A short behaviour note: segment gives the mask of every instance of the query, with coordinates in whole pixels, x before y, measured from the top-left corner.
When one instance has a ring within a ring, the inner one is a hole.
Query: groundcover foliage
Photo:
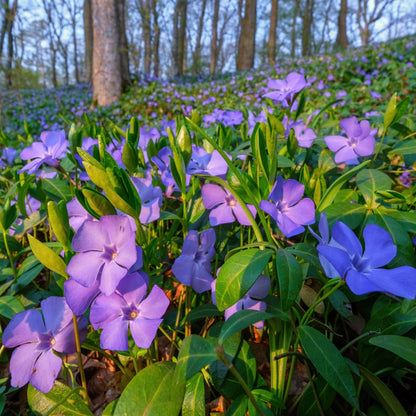
[[[416,350],[415,187],[416,140],[415,135],[416,40],[410,38],[347,55],[314,58],[271,68],[225,76],[220,79],[142,80],[114,106],[92,112],[83,86],[57,92],[60,101],[30,101],[32,93],[22,93],[22,109],[6,105],[1,125],[0,306],[2,371],[0,409],[10,415],[19,404],[32,414],[177,415],[225,414],[230,415],[404,415],[414,411]]]

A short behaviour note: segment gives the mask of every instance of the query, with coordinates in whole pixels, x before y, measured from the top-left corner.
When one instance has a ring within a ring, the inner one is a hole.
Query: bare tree
[[[84,28],[85,53],[85,77],[87,82],[92,82],[92,68],[93,46],[93,32],[92,11],[92,7],[91,0],[84,0],[83,10]]]
[[[144,72],[149,75],[151,71],[152,55],[152,44],[151,21],[151,0],[138,0],[139,12],[141,17],[141,21],[142,33],[144,45]]]
[[[360,32],[361,42],[363,46],[369,44],[372,34],[373,28],[375,23],[382,18],[383,14],[388,6],[392,4],[394,0],[374,0],[372,10],[369,9],[370,4],[369,4],[368,0],[358,0],[358,7],[356,15],[358,27]]]
[[[295,56],[296,48],[296,22],[298,15],[300,4],[300,0],[295,0],[295,3],[293,9],[293,13],[291,31],[291,56],[292,60]]]
[[[270,26],[269,30],[268,49],[268,65],[275,65],[276,51],[276,34],[278,15],[278,0],[271,0]]]
[[[5,0],[3,7],[4,7],[4,16],[0,36],[0,67],[2,66],[1,59],[3,55],[4,41],[7,34],[7,58],[5,68],[4,67],[6,86],[11,89],[12,84],[12,72],[14,52],[13,43],[13,26],[17,12],[18,3],[17,0],[14,0],[13,5],[10,7],[8,0]]]
[[[211,75],[215,72],[217,64],[219,51],[218,44],[218,22],[219,12],[220,0],[214,0],[214,8],[212,21],[211,42],[210,47],[211,51],[210,70]]]
[[[197,73],[201,72],[202,66],[201,60],[201,56],[202,44],[201,44],[203,28],[204,19],[206,6],[206,0],[202,0],[201,13],[200,11],[199,21],[195,47],[192,56],[193,56],[193,60],[192,67],[193,71]]]
[[[338,15],[338,28],[337,37],[335,43],[335,47],[342,50],[346,49],[348,45],[347,26],[347,19],[348,7],[347,0],[340,0],[340,9]]]
[[[302,43],[302,56],[306,56],[311,55],[312,49],[312,28],[313,20],[314,0],[306,0],[304,13],[303,20]]]
[[[236,59],[236,66],[237,70],[242,70],[252,68],[254,65],[255,45],[257,6],[257,0],[245,0],[245,5],[244,16],[241,25],[241,30],[238,45],[238,51]]]
[[[93,57],[93,72],[92,76],[93,86],[93,103],[103,106],[116,102],[120,98],[122,91],[122,82],[121,67],[119,27],[118,12],[116,4],[117,0],[92,0],[93,40],[94,38]]]
[[[158,4],[158,0],[152,0],[152,4],[153,26],[154,31],[153,54],[153,61],[154,75],[159,78],[159,58],[160,36],[161,33],[159,23],[159,14],[157,6]]]

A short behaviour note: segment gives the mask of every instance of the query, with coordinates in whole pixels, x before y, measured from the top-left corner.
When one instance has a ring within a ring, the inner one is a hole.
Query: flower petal
[[[131,226],[129,220],[126,216],[111,215],[107,215],[100,218],[100,223],[101,225],[108,235],[109,241],[113,244],[118,248],[122,247],[132,239],[134,240],[135,236]]]
[[[69,263],[66,268],[66,271],[71,278],[80,284],[86,287],[90,287],[93,286],[104,263],[101,253],[94,251],[86,252],[79,253],[72,257]]]
[[[122,279],[117,287],[117,292],[125,299],[126,303],[132,305],[136,305],[140,304],[143,299],[146,295],[148,282],[145,279],[146,274],[139,272],[129,273]]]
[[[235,218],[233,214],[233,209],[228,205],[224,203],[211,211],[209,215],[209,221],[211,226],[216,226],[222,224],[231,223],[235,222]]]
[[[92,300],[100,293],[99,288],[99,283],[98,278],[95,282],[91,287],[86,287],[78,283],[74,279],[70,278],[64,282],[64,288],[65,298],[70,308],[75,315],[81,315],[87,310],[90,305]]]
[[[339,248],[326,245],[318,244],[317,248],[320,255],[327,259],[327,260],[334,268],[338,272],[338,276],[344,278],[347,271],[351,269],[352,265],[350,257],[348,253],[344,250]],[[336,277],[334,276],[327,276],[330,277]]]
[[[109,262],[105,263],[101,274],[100,285],[99,287],[102,292],[107,295],[111,295],[116,289],[119,283],[123,277],[127,275],[128,269],[123,267],[122,267],[114,261]]]
[[[168,307],[170,302],[168,298],[165,294],[163,290],[157,286],[154,286],[150,293],[144,301],[140,304],[139,308],[140,316],[149,319],[158,319],[162,317],[166,311]]]
[[[243,209],[242,209],[241,205],[237,203],[236,205],[232,207],[233,212],[238,222],[242,225],[250,226],[252,224],[251,223],[247,215]],[[247,207],[252,214],[255,219],[256,213],[256,208],[252,205],[247,204]]]
[[[292,179],[289,179],[283,182],[283,194],[282,201],[290,207],[297,203],[302,197],[304,193],[305,186],[296,180]]]
[[[55,343],[53,346],[53,350],[67,354],[71,354],[76,352],[76,347],[74,326],[72,321],[55,336]],[[77,319],[78,333],[81,345],[87,336],[88,321],[86,317],[82,316]]]
[[[201,191],[204,207],[207,209],[211,209],[216,205],[225,203],[226,199],[226,193],[219,185],[213,184],[206,184],[202,187]]]
[[[367,258],[369,261],[370,268],[377,268],[388,264],[396,256],[397,248],[389,232],[388,232],[379,226],[374,224],[371,224],[366,226],[363,232],[363,235],[365,243],[365,249],[363,257]]]
[[[301,225],[307,225],[315,223],[315,205],[313,201],[308,198],[304,198],[295,205],[293,205],[285,211],[285,215],[291,219],[295,223]]]
[[[270,215],[270,217],[277,221],[277,217],[278,213],[276,205],[269,201],[263,200],[262,200],[259,205],[260,209]]]
[[[252,287],[248,290],[247,295],[248,297],[256,299],[262,299],[267,296],[271,286],[271,282],[269,277],[263,274],[261,274],[254,283]]]
[[[157,332],[158,328],[162,321],[162,319],[148,319],[139,317],[130,323],[130,330],[133,338],[137,346],[140,348],[146,349],[149,348],[155,337]]]
[[[106,322],[101,333],[100,338],[100,342],[101,348],[106,349],[121,351],[128,351],[128,337],[127,337],[129,322],[122,317],[119,317],[111,321]]]
[[[362,257],[363,251],[361,244],[359,240],[352,230],[345,224],[337,220],[334,225],[332,231],[332,236],[335,241],[345,248],[351,258],[358,257]]]
[[[112,295],[107,296],[103,294],[99,295],[94,301],[91,306],[90,315],[90,321],[94,329],[99,329],[104,327],[107,323],[124,316],[123,310],[128,306],[125,300],[122,296],[117,293],[113,293]]]
[[[43,393],[47,393],[54,387],[55,381],[59,374],[62,364],[62,359],[53,353],[52,349],[51,349],[41,354],[35,364],[32,375],[30,379],[30,383],[37,389]]]
[[[343,136],[336,135],[332,136],[326,136],[325,138],[325,142],[327,146],[332,152],[336,152],[342,148],[343,147],[347,145],[347,140],[348,139]]]
[[[86,220],[81,226],[76,233],[73,238],[71,246],[73,250],[77,252],[96,251],[102,251],[105,245],[111,244],[107,234],[101,222],[95,221]]]
[[[358,164],[357,154],[354,150],[354,148],[348,146],[344,146],[346,147],[341,148],[336,154],[334,159],[337,164],[345,162],[349,162],[346,164]]]
[[[51,331],[54,335],[58,333],[61,329],[68,325],[72,320],[72,312],[66,302],[64,297],[51,296],[41,301],[41,307],[47,331]]]
[[[39,348],[39,343],[30,343],[22,345],[13,351],[10,362],[11,384],[14,387],[21,387],[28,383],[32,374],[36,360],[42,352]]]

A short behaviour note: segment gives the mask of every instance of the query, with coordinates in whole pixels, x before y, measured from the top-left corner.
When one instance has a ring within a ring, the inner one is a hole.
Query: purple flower
[[[267,307],[267,304],[260,300],[266,297],[270,289],[271,285],[270,278],[265,275],[261,274],[257,279],[253,285],[248,291],[245,296],[236,303],[230,307],[225,310],[224,315],[226,321],[227,319],[238,311],[243,309],[247,309],[261,311],[265,311]],[[214,305],[216,305],[215,292],[216,280],[211,283],[212,295],[212,300]],[[261,329],[265,326],[263,321],[260,321],[252,325],[256,327],[256,328]]]
[[[241,225],[252,225],[247,215],[232,194],[226,189],[224,190],[221,186],[214,184],[205,184],[201,190],[203,202],[206,209],[210,209],[214,208],[209,215],[209,221],[211,226],[234,222],[236,218]],[[254,218],[256,215],[256,208],[252,205],[248,204],[247,206]]]
[[[70,260],[66,270],[70,277],[77,282],[85,287],[91,288],[96,282],[100,278],[99,288],[104,294],[109,295],[113,293],[121,279],[126,275],[128,270],[136,261],[137,255],[136,256],[135,233],[131,226],[128,218],[115,215],[102,216],[99,221],[85,221],[76,233],[72,241],[72,249],[78,253]]]
[[[335,163],[358,164],[358,156],[368,156],[372,154],[375,146],[375,135],[378,129],[370,129],[370,124],[367,120],[363,120],[359,123],[355,116],[340,121],[340,125],[348,136],[329,136],[325,137],[325,141],[328,147],[331,151],[336,152],[335,159]]]
[[[142,272],[135,272],[127,275],[120,281],[115,292],[108,296],[101,294],[92,302],[90,313],[90,321],[95,329],[102,329],[100,337],[101,348],[106,349],[124,351],[128,351],[128,328],[131,334],[137,346],[145,349],[149,348],[162,321],[162,317],[169,305],[169,300],[163,291],[158,286],[154,286],[146,299],[148,276]]]
[[[9,324],[4,330],[2,338],[3,345],[8,348],[19,347],[14,350],[10,361],[11,383],[12,387],[20,387],[29,382],[41,392],[46,393],[52,389],[61,368],[62,360],[54,351],[67,354],[74,353],[76,349],[73,322],[73,316],[64,298],[52,296],[42,301],[41,306],[42,313],[38,310],[32,309],[21,312],[13,316]],[[78,328],[80,333],[81,343],[86,336],[87,319],[81,316],[78,321]]]
[[[94,217],[90,214],[85,209],[78,200],[77,198],[74,198],[66,204],[69,218],[69,223],[76,233],[83,223],[87,220],[93,221]]]
[[[368,225],[364,228],[363,235],[365,246],[364,253],[361,243],[354,233],[347,225],[339,221],[334,224],[332,232],[332,238],[337,243],[337,247],[320,243],[317,248],[319,252],[335,269],[340,277],[344,279],[353,293],[359,295],[380,291],[386,292],[412,300],[416,295],[416,269],[409,266],[403,266],[392,269],[385,269],[381,268],[389,263],[396,256],[397,250],[390,234],[378,225],[372,224]]]
[[[59,163],[58,159],[64,158],[67,150],[67,142],[65,138],[65,131],[46,131],[40,134],[40,138],[41,142],[35,142],[29,147],[22,150],[19,157],[23,160],[33,159],[28,164],[21,169],[18,173],[26,171],[30,174],[34,173],[43,163],[53,167],[58,167]]]
[[[293,128],[299,147],[306,148],[310,148],[312,145],[317,136],[313,130],[301,122],[297,122],[293,124],[292,124],[291,128]]]
[[[304,185],[293,179],[284,180],[280,175],[276,181],[274,186],[268,198],[274,202],[262,200],[259,205],[261,209],[270,215],[276,222],[280,230],[287,238],[302,233],[304,229],[303,225],[308,225],[314,223],[315,219],[315,207],[313,201],[308,198],[301,199],[304,192]]]
[[[224,160],[217,150],[213,150],[212,154],[208,153],[204,148],[192,145],[192,153],[190,161],[187,168],[186,173],[191,175],[196,174],[201,174],[220,177],[225,178],[228,168],[227,162]]]
[[[159,186],[154,187],[152,183],[152,178],[149,171],[149,173],[146,178],[142,178],[132,177],[132,181],[138,192],[142,202],[140,214],[139,219],[142,224],[146,224],[152,222],[156,220],[160,217],[160,208],[163,204],[163,197],[162,192]]]
[[[294,95],[302,90],[306,86],[306,82],[304,76],[295,72],[293,72],[287,75],[286,80],[272,80],[272,79],[268,81],[268,90],[275,90],[265,94],[264,97],[273,99],[282,103],[284,107],[289,107],[289,102],[293,100]]]
[[[189,231],[185,238],[181,255],[177,258],[172,266],[172,272],[179,281],[185,285],[193,287],[196,292],[201,293],[210,289],[213,278],[211,272],[211,259],[215,253],[214,245],[216,240],[215,231],[212,229],[208,229],[201,232],[200,237],[201,246],[199,246],[198,232],[194,230]]]

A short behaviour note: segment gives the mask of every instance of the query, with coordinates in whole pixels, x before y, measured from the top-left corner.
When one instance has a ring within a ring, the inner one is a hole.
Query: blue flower
[[[364,251],[359,239],[349,227],[341,222],[335,222],[332,232],[332,238],[337,247],[323,242],[317,246],[319,252],[335,269],[340,277],[344,278],[348,286],[354,294],[359,295],[380,291],[410,299],[416,297],[416,269],[409,266],[403,266],[392,269],[385,269],[380,267],[387,265],[396,255],[397,249],[390,234],[379,226],[374,224],[367,225],[364,229],[363,234],[365,245]]]

